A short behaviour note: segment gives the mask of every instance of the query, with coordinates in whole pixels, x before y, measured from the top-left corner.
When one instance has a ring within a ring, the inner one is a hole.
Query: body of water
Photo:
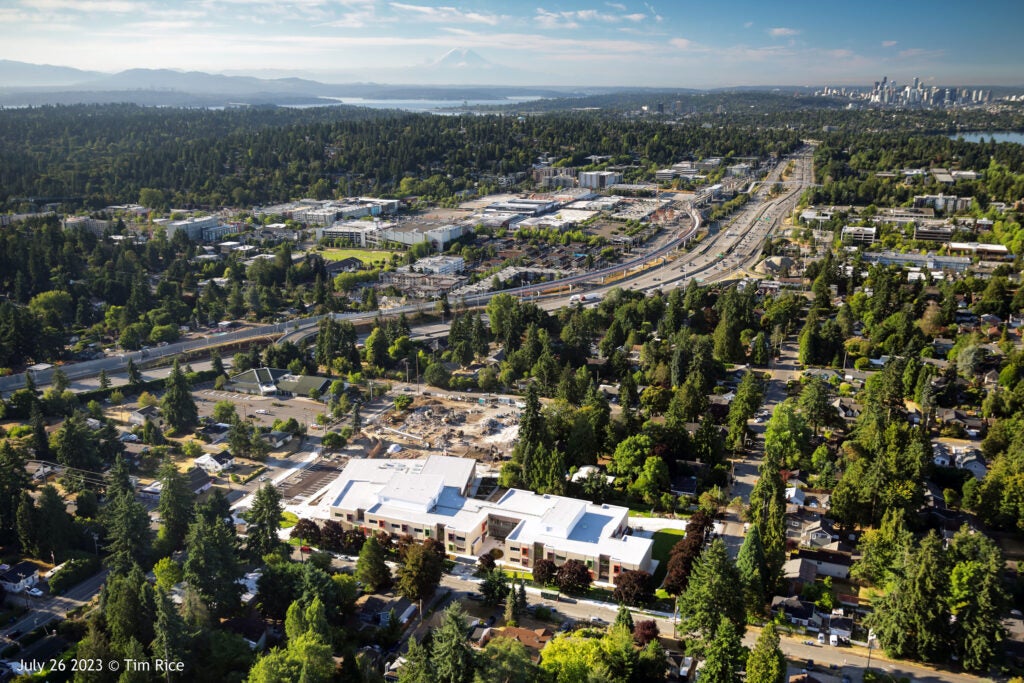
[[[438,111],[445,112],[462,109],[466,107],[489,106],[513,104],[543,99],[539,96],[523,96],[498,99],[438,100],[416,99],[379,99],[324,97],[322,103],[294,105],[283,105],[292,108],[308,108],[317,106],[346,105],[385,109],[397,109],[414,112],[433,112]]]
[[[996,142],[1000,143],[1007,142],[1020,144],[1024,144],[1024,133],[1020,132],[978,132],[962,133],[949,136],[952,139],[957,139],[962,137],[967,142],[986,142],[994,138]]]

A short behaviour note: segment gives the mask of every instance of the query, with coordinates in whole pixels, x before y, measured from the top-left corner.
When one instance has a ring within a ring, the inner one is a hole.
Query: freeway
[[[670,285],[682,286],[692,278],[699,282],[723,280],[741,273],[758,255],[762,244],[770,232],[795,204],[800,194],[810,183],[811,148],[807,147],[776,165],[738,216],[730,221],[727,228],[707,237],[696,249],[673,259],[678,249],[690,243],[701,226],[701,214],[691,207],[687,211],[690,217],[678,232],[658,246],[624,263],[578,274],[539,285],[530,285],[502,291],[514,295],[538,299],[544,309],[553,310],[569,305],[569,294],[544,295],[552,290],[599,282],[603,283],[591,291],[597,293],[621,286],[643,291],[663,288]],[[102,371],[109,373],[124,372],[129,360],[143,364],[189,352],[213,348],[222,345],[258,339],[293,340],[308,337],[325,315],[357,323],[369,323],[382,313],[350,313],[321,315],[215,335],[207,338],[178,342],[161,347],[61,366],[69,380],[78,380],[97,375]],[[0,378],[0,396],[25,386],[25,372]],[[387,311],[387,316],[431,311],[434,303],[426,302],[398,307]],[[459,301],[464,306],[484,305],[493,295],[490,291],[465,297]],[[53,368],[32,373],[36,386],[45,386],[52,380]],[[789,188],[781,198],[768,199],[768,191],[777,183]],[[795,161],[794,178],[782,182],[782,173],[790,160]]]

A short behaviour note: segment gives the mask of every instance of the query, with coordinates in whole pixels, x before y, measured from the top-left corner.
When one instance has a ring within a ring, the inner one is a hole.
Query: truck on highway
[[[571,306],[577,303],[584,304],[595,303],[600,301],[600,296],[595,294],[579,294],[570,296],[569,302]]]

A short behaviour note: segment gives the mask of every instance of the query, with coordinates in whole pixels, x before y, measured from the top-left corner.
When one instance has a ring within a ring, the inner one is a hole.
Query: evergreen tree
[[[48,436],[45,428],[46,424],[39,402],[33,402],[31,409],[30,420],[32,428],[32,434],[30,442],[30,446],[34,454],[36,459],[45,460],[49,460],[51,457]]]
[[[134,387],[142,383],[142,376],[133,359],[129,358],[127,364],[126,368],[128,383],[130,386]]]
[[[720,619],[727,619],[734,624],[740,634],[745,630],[746,616],[742,592],[736,589],[741,583],[738,571],[728,556],[724,541],[716,539],[703,551],[694,564],[686,590],[678,597],[680,620],[678,628],[681,635],[697,634],[709,640],[718,628]]]
[[[748,657],[746,665],[746,682],[751,683],[786,683],[786,662],[785,657],[780,647],[780,640],[774,624],[769,623],[764,627]]]
[[[520,616],[525,613],[528,607],[527,595],[526,592],[524,579],[519,579],[516,597],[516,604],[517,612]]]
[[[107,564],[112,575],[127,574],[133,567],[144,565],[149,555],[150,545],[150,520],[145,508],[135,500],[131,492],[124,492],[110,502],[107,528],[108,546]]]
[[[157,590],[155,599],[156,607],[156,619],[154,625],[154,638],[151,647],[154,656],[169,662],[186,662],[186,672],[173,672],[168,669],[164,677],[166,681],[187,680],[191,678],[188,668],[189,656],[189,641],[186,625],[174,604],[165,591]]]
[[[12,540],[16,534],[18,510],[21,500],[21,494],[28,486],[29,479],[25,467],[24,455],[20,448],[15,448],[10,440],[2,440],[0,444],[0,540]]]
[[[181,369],[178,359],[176,357],[172,371],[165,382],[165,392],[161,402],[162,413],[168,424],[174,431],[183,432],[197,423],[198,419],[198,412],[190,391],[190,387],[184,373]]]
[[[277,533],[280,527],[282,511],[280,492],[272,485],[268,483],[259,488],[254,495],[252,505],[247,515],[248,524],[246,548],[252,558],[260,558],[274,551],[281,543]]]
[[[178,469],[172,460],[168,457],[163,462],[157,474],[162,485],[157,509],[162,519],[162,526],[158,535],[162,551],[169,552],[180,548],[187,532],[191,516],[194,496],[188,485],[187,478]]]
[[[36,546],[38,555],[57,563],[57,558],[63,558],[68,549],[73,531],[73,520],[66,510],[66,506],[55,487],[47,485],[41,489],[38,501],[38,508],[36,512]]]
[[[101,594],[100,606],[111,638],[111,646],[116,650],[123,650],[133,640],[151,642],[154,635],[153,627],[155,615],[155,607],[153,589],[146,579],[145,575],[139,565],[133,565],[130,571],[123,575],[111,575]]]
[[[942,542],[933,530],[923,539],[918,549],[908,558],[903,576],[898,579],[890,592],[875,601],[874,611],[865,621],[866,625],[874,630],[882,646],[890,656],[902,658],[917,658],[927,661],[943,660],[948,655],[950,619],[946,598],[949,593],[949,571],[942,550]]]
[[[109,377],[105,369],[101,369],[99,376],[99,387],[104,390],[109,388],[111,386],[111,382]]]
[[[202,597],[213,616],[224,616],[237,606],[242,592],[242,586],[237,581],[244,575],[237,556],[237,539],[233,529],[218,521],[208,519],[205,515],[198,515],[189,527],[185,541],[188,554],[183,567],[183,578]]]
[[[34,556],[37,554],[37,540],[38,536],[37,523],[37,512],[34,501],[27,492],[22,491],[19,499],[19,503],[16,513],[16,528],[18,540],[23,553]]]
[[[751,527],[758,527],[758,535],[763,547],[765,571],[763,577],[766,592],[773,590],[780,576],[785,559],[785,489],[779,468],[770,460],[766,458],[760,465],[760,476],[751,493],[750,500],[750,509]]]
[[[441,683],[468,683],[473,680],[474,670],[474,657],[467,641],[468,631],[465,612],[460,603],[454,602],[444,612],[440,626],[434,631],[431,649],[431,662],[434,673],[434,681]]]
[[[763,547],[760,537],[759,526],[751,525],[737,556],[736,564],[742,583],[747,611],[753,614],[760,614],[764,609],[766,601],[766,590],[765,575],[767,571]]]
[[[211,351],[210,357],[211,363],[211,368],[216,376],[226,376],[227,374],[220,352],[215,349]]]
[[[370,592],[378,592],[390,586],[392,581],[391,572],[385,561],[384,551],[375,536],[370,536],[363,544],[356,563],[355,575],[366,587]]]
[[[405,656],[406,664],[399,669],[399,683],[432,683],[436,681],[431,660],[431,655],[427,648],[420,644],[415,637],[410,637],[407,652]]]
[[[517,602],[514,590],[510,590],[506,597],[504,612],[505,625],[513,627],[518,626],[518,619]]]
[[[618,610],[613,626],[623,626],[631,632],[634,630],[634,622],[631,611],[624,604],[620,604]]]
[[[714,636],[706,646],[706,655],[701,676],[702,683],[736,683],[740,680],[738,673],[744,666],[744,653],[741,643],[741,637],[734,623],[723,615],[717,625]]]

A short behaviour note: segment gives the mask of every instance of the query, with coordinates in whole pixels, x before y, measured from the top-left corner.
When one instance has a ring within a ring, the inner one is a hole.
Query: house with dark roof
[[[193,494],[197,495],[211,488],[212,482],[208,473],[197,467],[193,467],[187,473],[188,485],[189,489]]]
[[[805,627],[820,627],[822,621],[821,617],[817,612],[813,602],[801,600],[797,597],[790,597],[774,596],[770,607],[773,613],[782,613],[790,623]]]
[[[819,575],[824,575],[842,579],[849,578],[850,572],[853,562],[851,555],[847,553],[823,550],[811,550],[801,549],[797,557],[813,562]]]
[[[218,453],[206,453],[194,459],[194,465],[208,474],[213,475],[219,474],[224,471],[234,466],[235,462],[233,457],[229,451],[225,451]]]
[[[284,431],[271,431],[271,432],[260,433],[260,438],[268,444],[273,449],[279,449],[292,440],[294,434]]]
[[[147,420],[159,425],[161,421],[160,409],[156,406],[142,406],[137,409],[132,411],[129,415],[129,424],[139,426],[144,425]]]
[[[2,574],[0,574],[0,584],[8,593],[19,593],[37,584],[39,579],[38,568],[33,562],[23,561],[9,568]]]

